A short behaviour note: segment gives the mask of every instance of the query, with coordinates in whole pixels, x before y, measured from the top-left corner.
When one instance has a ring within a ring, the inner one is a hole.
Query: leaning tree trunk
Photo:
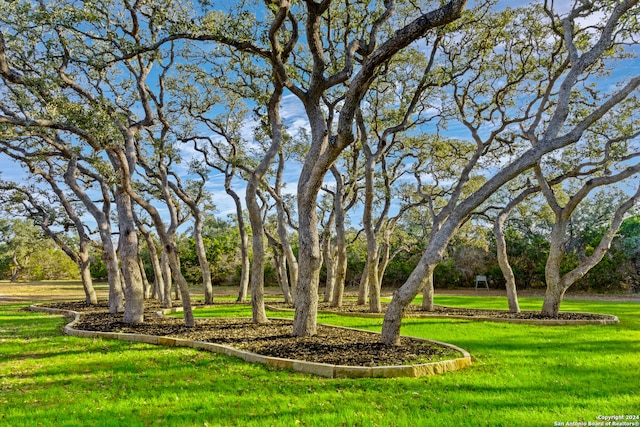
[[[67,170],[64,174],[65,183],[70,187],[75,194],[81,201],[97,222],[98,229],[102,245],[102,259],[107,269],[107,276],[109,291],[109,312],[112,314],[124,311],[124,295],[122,291],[121,280],[121,272],[112,238],[111,226],[109,217],[110,209],[110,200],[109,189],[105,182],[99,178],[98,181],[100,185],[103,196],[103,209],[98,209],[92,199],[77,182],[76,175],[78,168],[77,159],[73,158],[69,162]]]
[[[393,295],[392,301],[386,311],[383,326],[383,331],[381,337],[381,342],[385,344],[399,344],[400,328],[405,308],[409,305],[415,296],[411,289],[421,289],[429,282],[435,265],[420,262],[405,283],[411,284],[412,286],[402,287],[396,290]]]
[[[249,239],[244,220],[242,206],[240,198],[236,192],[231,188],[230,179],[225,179],[225,189],[228,195],[230,195],[234,201],[236,209],[236,214],[240,239],[241,272],[237,302],[246,302],[248,294],[248,289],[250,277]]]
[[[509,309],[510,313],[519,313],[520,309],[517,294],[515,276],[509,262],[506,245],[505,237],[503,231],[504,223],[507,215],[500,214],[494,224],[493,232],[496,240],[496,252],[498,263],[504,277],[508,301]]]
[[[181,272],[177,248],[174,242],[165,241],[165,248],[170,269],[172,274],[172,278],[179,290],[182,302],[184,321],[185,327],[193,327],[195,324],[195,320],[193,315],[190,296],[187,282]],[[167,239],[165,235],[163,240]]]

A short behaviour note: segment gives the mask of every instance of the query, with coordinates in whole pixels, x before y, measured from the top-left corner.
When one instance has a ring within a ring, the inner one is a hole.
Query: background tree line
[[[14,281],[59,280],[79,279],[78,266],[35,226],[26,219],[2,219],[0,257],[0,279]],[[505,289],[504,278],[495,258],[495,242],[488,228],[479,226],[473,235],[480,238],[474,240],[462,231],[450,245],[445,258],[434,271],[434,286],[438,289],[474,287],[476,274],[486,275],[492,289]],[[577,291],[596,292],[640,292],[640,217],[634,215],[624,221],[607,256],[572,288]],[[529,217],[512,219],[505,229],[506,239],[518,289],[544,289],[544,271],[548,249],[549,224],[545,222],[536,223]],[[241,277],[242,264],[237,229],[233,223],[210,216],[205,222],[203,235],[207,249],[207,260],[216,267],[211,269],[211,281],[214,286],[236,287]],[[593,221],[596,216],[585,216],[583,224],[575,224],[581,231],[572,236],[570,255],[566,262],[568,271],[582,257],[590,253],[601,237],[603,228]],[[415,251],[403,252],[390,261],[381,284],[387,289],[394,289],[402,285],[416,265],[420,251],[417,247]],[[177,237],[184,275],[192,287],[202,283],[202,275],[192,235],[190,230]],[[346,287],[352,291],[357,289],[366,260],[366,244],[361,237],[347,251]],[[95,280],[107,280],[107,270],[97,245],[92,252],[91,274]],[[275,264],[272,255],[265,267],[265,286],[273,288],[279,287]],[[149,250],[142,248],[141,255],[147,277],[151,281],[155,280]],[[321,282],[326,286],[326,268],[322,269]],[[69,239],[78,239],[70,234]]]

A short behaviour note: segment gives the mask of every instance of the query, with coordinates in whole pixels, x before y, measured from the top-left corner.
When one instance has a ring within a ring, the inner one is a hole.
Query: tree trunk
[[[384,275],[387,267],[390,261],[390,245],[387,237],[385,237],[385,241],[382,245],[380,250],[381,258],[379,259],[378,274],[378,281],[382,287],[383,279]]]
[[[172,289],[172,275],[170,266],[168,258],[165,249],[162,252],[161,258],[162,276],[164,284],[164,298],[163,302],[162,307],[167,308],[172,308],[172,299],[171,295]]]
[[[381,292],[380,283],[378,280],[378,249],[377,244],[369,246],[368,253],[369,251],[368,257],[369,259],[367,263],[368,269],[367,271],[369,287],[369,310],[373,313],[382,313],[381,298]]]
[[[335,274],[336,272],[336,264],[334,256],[334,251],[332,250],[331,239],[330,235],[327,234],[323,243],[324,261],[326,273],[326,277],[324,297],[324,302],[328,302],[333,301],[334,289],[336,282]]]
[[[555,282],[551,283],[547,280],[547,286],[544,300],[541,313],[544,316],[553,317],[557,317],[562,300],[565,293],[567,289],[559,282]]]
[[[249,239],[245,224],[244,219],[241,201],[238,195],[231,187],[230,179],[225,179],[225,189],[228,195],[230,195],[234,201],[240,239],[241,265],[241,274],[237,302],[246,302],[248,294],[248,289],[250,277]]]
[[[398,344],[399,342],[401,324],[405,309],[411,302],[419,291],[426,286],[432,277],[432,274],[435,264],[430,263],[424,255],[403,286],[395,291],[391,302],[385,314],[381,338],[381,342],[385,344]]]
[[[107,240],[101,233],[102,242],[103,246],[102,259],[106,266],[107,270],[107,276],[109,291],[109,311],[111,314],[124,312],[124,295],[121,283],[121,270],[117,259],[116,250],[110,235]]]
[[[165,293],[163,274],[155,243],[150,233],[146,234],[143,232],[150,255],[150,258],[154,273],[155,280],[154,281],[154,290],[158,301],[163,302]]]
[[[268,113],[270,129],[271,145],[258,165],[249,178],[246,189],[246,203],[253,234],[252,240],[253,254],[253,264],[251,270],[252,314],[253,322],[259,324],[268,322],[264,305],[264,258],[265,254],[264,243],[264,226],[261,211],[257,199],[257,187],[267,172],[273,160],[280,150],[283,140],[282,125],[279,108],[284,88],[281,82],[275,79],[273,91],[268,103]]]
[[[520,310],[517,294],[515,276],[509,262],[505,238],[503,230],[505,222],[508,216],[513,209],[530,195],[539,190],[531,187],[521,192],[519,195],[512,199],[498,215],[494,223],[493,232],[496,242],[496,254],[499,266],[505,280],[505,284],[510,312],[519,314]]]
[[[109,291],[109,312],[112,314],[124,311],[124,295],[122,291],[121,280],[121,272],[112,238],[111,226],[109,217],[110,211],[110,192],[108,187],[102,179],[98,178],[103,197],[103,206],[102,210],[98,208],[82,187],[78,185],[76,178],[76,174],[78,170],[77,159],[70,159],[67,169],[64,174],[64,178],[65,182],[82,202],[97,222],[98,229],[102,245],[102,259],[107,269],[107,276]]]
[[[251,292],[252,318],[254,324],[263,324],[268,322],[266,311],[264,305],[264,265],[265,261],[264,234],[264,226],[262,218],[262,213],[257,201],[257,184],[258,178],[254,173],[248,182],[246,192],[246,201],[251,225],[253,232],[252,237],[253,261],[251,271]]]
[[[334,165],[331,170],[336,180],[336,197],[334,200],[335,224],[336,231],[335,250],[336,254],[335,279],[334,293],[332,303],[332,307],[341,307],[343,303],[343,299],[346,275],[347,265],[346,243],[344,210],[343,201],[344,185],[342,176]]]
[[[368,259],[365,263],[364,267],[359,284],[358,291],[358,296],[357,305],[365,305],[367,301],[367,295],[369,294],[369,290]]]
[[[141,275],[143,286],[143,290],[144,298],[146,299],[150,299],[152,290],[146,274],[145,268],[142,259],[139,254],[138,259],[138,263]]]
[[[286,258],[286,262],[289,268],[289,279],[290,287],[295,299],[295,291],[298,279],[298,262],[292,249],[289,236],[287,230],[287,225],[285,207],[281,196],[282,178],[284,167],[284,157],[281,151],[279,153],[279,160],[275,186],[274,190],[276,194],[277,232],[282,246],[283,254]]]
[[[167,242],[165,245],[165,250],[172,275],[172,278],[179,290],[182,302],[184,321],[185,327],[192,327],[196,324],[193,316],[190,296],[187,282],[181,272],[177,249],[177,248],[174,242]],[[168,237],[163,238],[161,235],[161,240],[164,240]]]
[[[125,284],[125,305],[123,322],[131,324],[142,323],[144,320],[144,297],[142,281],[139,267],[137,262],[138,252],[138,241],[130,196],[123,189],[118,188],[116,196],[120,235],[119,240],[119,252],[123,277]]]
[[[499,266],[505,281],[505,286],[507,290],[507,300],[509,303],[509,311],[512,313],[520,313],[520,305],[518,302],[518,291],[516,287],[516,278],[510,265],[504,240],[504,235],[501,242],[496,235],[496,242],[498,261]]]
[[[23,270],[23,268],[20,264],[17,258],[17,254],[18,253],[14,252],[12,260],[13,265],[11,277],[10,278],[10,282],[12,283],[16,282],[20,274]]]
[[[424,283],[423,296],[422,306],[422,310],[430,312],[434,311],[434,290],[433,273],[436,266],[428,266],[425,274],[426,274]]]
[[[203,281],[204,303],[208,305],[213,304],[213,291],[211,279],[210,266],[206,256],[206,250],[202,235],[202,230],[203,226],[200,212],[193,212],[195,220],[194,223],[194,235],[196,247],[196,250],[201,270]]]
[[[299,184],[298,204],[299,226],[299,279],[296,291],[295,312],[293,331],[293,335],[299,337],[315,335],[317,330],[318,290],[321,262],[320,245],[318,231],[318,219],[316,211],[316,201],[317,191],[307,191],[303,185]],[[301,179],[300,183],[305,182]]]
[[[85,292],[86,302],[89,305],[97,305],[97,298],[93,284],[90,269],[90,262],[88,252],[78,254],[80,260],[78,264],[80,269],[81,278],[83,286]]]
[[[292,298],[289,283],[287,271],[287,260],[284,254],[280,253],[276,250],[274,250],[274,261],[276,265],[276,271],[281,288],[284,298],[284,302],[289,305],[293,304],[292,303]]]
[[[493,232],[496,242],[496,253],[499,266],[505,279],[505,285],[507,294],[509,309],[510,313],[519,313],[520,309],[517,294],[515,278],[513,271],[510,265],[507,253],[506,243],[503,231],[503,227],[507,215],[500,214],[494,224]]]
[[[365,170],[365,198],[363,212],[363,222],[367,243],[367,256],[366,271],[369,290],[369,304],[370,312],[375,313],[379,313],[382,311],[380,297],[380,283],[378,279],[379,247],[376,234],[373,223],[374,178],[375,164],[376,158],[366,146],[364,151],[367,158]]]

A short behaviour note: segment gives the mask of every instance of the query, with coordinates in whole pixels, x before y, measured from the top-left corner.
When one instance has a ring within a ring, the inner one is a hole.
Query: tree
[[[637,1],[624,1],[611,9],[599,4],[577,2],[571,12],[561,18],[551,9],[540,11],[532,7],[524,10],[528,24],[526,34],[522,31],[509,31],[509,44],[501,43],[501,50],[483,50],[486,45],[495,46],[490,35],[505,28],[487,17],[474,23],[473,30],[451,44],[445,41],[447,55],[456,68],[465,70],[451,90],[460,121],[468,128],[477,147],[464,169],[446,206],[437,216],[424,253],[418,265],[404,285],[394,293],[394,297],[385,315],[381,341],[391,344],[398,340],[403,310],[425,284],[433,268],[442,258],[447,242],[468,216],[502,186],[533,166],[546,154],[575,143],[599,120],[616,120],[613,110],[633,93],[640,84],[640,75],[623,81],[612,93],[604,94],[595,90],[591,103],[574,102],[586,79],[599,70],[614,47],[619,47],[620,39],[633,24],[625,19],[637,12]],[[505,155],[517,151],[518,155],[502,161],[493,175],[467,197],[461,198],[465,184],[483,156],[493,157],[501,150]],[[603,24],[589,29],[590,38],[586,40],[577,23],[578,19],[593,13],[604,13]],[[526,51],[517,46],[540,47],[533,55],[523,55]],[[468,50],[467,57],[473,62],[463,62],[460,50]],[[509,10],[494,18],[507,19],[513,12]],[[508,20],[520,27],[520,23],[512,17]],[[481,29],[479,24],[490,24],[491,28]],[[536,59],[531,63],[519,62],[523,59]],[[531,145],[526,149],[525,140]],[[550,30],[554,38],[549,40]],[[500,75],[490,72],[495,69]]]
[[[297,191],[299,226],[299,278],[296,293],[296,311],[293,330],[295,336],[315,335],[317,318],[317,293],[321,261],[316,202],[324,177],[340,154],[355,141],[354,124],[355,116],[365,95],[381,69],[394,55],[435,28],[444,26],[459,18],[466,4],[465,0],[454,0],[426,13],[416,6],[409,6],[403,19],[412,14],[419,16],[405,25],[402,19],[391,19],[396,11],[396,1],[388,1],[372,15],[367,9],[348,8],[345,14],[339,10],[342,5],[328,0],[321,3],[306,0],[303,7],[294,7],[286,0],[268,3],[268,38],[256,36],[257,27],[252,12],[241,7],[238,13],[242,18],[225,16],[218,11],[203,15],[201,28],[194,32],[188,22],[176,23],[174,32],[156,43],[149,45],[150,49],[175,39],[212,40],[253,55],[272,64],[274,94],[285,88],[302,101],[309,122],[311,141],[300,176]],[[342,102],[339,117],[325,116],[324,107],[338,101]],[[305,27],[306,43],[300,45],[300,50],[291,55],[298,42],[300,15]],[[274,146],[279,137],[277,120],[269,120]],[[128,52],[124,57],[135,57],[141,50]],[[256,221],[255,207],[248,207]],[[270,118],[275,118],[274,109],[269,108]],[[268,47],[262,47],[259,42],[268,40]],[[391,24],[399,23],[399,28],[395,32]],[[350,13],[359,14],[359,19],[353,19]],[[273,106],[275,98],[271,97],[269,105]]]
[[[136,137],[156,123],[153,106],[157,98],[147,83],[153,66],[164,60],[157,50],[151,54],[138,53],[121,61],[122,54],[137,46],[153,44],[167,19],[168,4],[115,4],[108,0],[80,8],[76,5],[40,3],[36,6],[23,2],[2,3],[2,15],[6,27],[0,36],[0,70],[4,93],[11,94],[3,99],[0,123],[15,130],[28,129],[54,130],[64,134],[78,152],[89,151],[95,157],[107,157],[113,171],[118,219],[120,261],[125,284],[126,303],[123,318],[126,323],[143,322],[143,289],[138,262],[138,243],[131,198],[133,193],[132,181],[137,163]],[[40,40],[27,28],[34,23],[38,24]]]
[[[188,284],[182,273],[176,240],[177,228],[185,222],[187,218],[182,216],[180,207],[175,197],[171,192],[171,187],[169,183],[169,166],[172,160],[169,156],[162,155],[171,149],[165,145],[167,141],[162,137],[166,135],[168,131],[166,123],[160,138],[156,139],[158,155],[151,159],[145,159],[140,151],[137,157],[147,176],[153,180],[152,184],[162,195],[161,199],[166,204],[169,215],[169,221],[168,226],[159,211],[150,201],[140,195],[139,191],[134,191],[130,186],[128,189],[130,197],[147,212],[151,218],[163,248],[163,252],[169,265],[171,277],[178,287],[184,311],[185,326],[190,327],[195,325],[190,299]],[[160,118],[164,115],[159,112]],[[153,161],[152,167],[149,160]],[[208,297],[212,297],[211,292]]]
[[[30,265],[30,259],[44,240],[41,230],[37,227],[23,220],[14,220],[0,219],[0,233],[2,244],[0,247],[3,253],[3,257],[9,258],[2,262],[10,268],[10,281],[15,282],[27,271]]]
[[[146,243],[147,249],[149,253],[150,262],[152,266],[154,275],[154,284],[152,293],[152,297],[156,297],[161,302],[163,307],[172,307],[171,296],[171,290],[170,285],[167,289],[164,279],[163,271],[155,239],[145,222],[140,219],[139,215],[135,215],[135,219],[137,228],[144,238]]]
[[[569,271],[563,272],[561,268],[565,253],[568,227],[572,216],[579,204],[588,196],[590,192],[599,187],[619,182],[640,172],[640,163],[632,166],[627,166],[617,173],[610,173],[592,178],[587,180],[571,195],[563,206],[545,177],[540,166],[536,166],[535,170],[537,179],[540,184],[541,190],[554,213],[554,222],[550,240],[550,249],[545,270],[545,275],[547,288],[541,314],[548,316],[557,316],[565,291],[599,262],[600,262],[609,248],[617,231],[621,224],[627,211],[632,208],[640,197],[640,187],[629,197],[625,197],[615,211],[601,239],[591,254],[587,256]],[[630,159],[625,156],[625,163]]]
[[[193,148],[201,155],[201,163],[223,174],[225,192],[234,200],[241,252],[241,273],[238,296],[239,303],[247,300],[250,275],[249,240],[241,199],[233,184],[241,165],[246,164],[248,159],[242,148],[244,144],[241,133],[247,113],[240,96],[250,96],[250,92],[246,93],[242,88],[225,78],[225,68],[215,62],[211,63],[206,57],[196,56],[190,59],[191,66],[187,70],[186,76],[179,80],[172,80],[170,87],[173,95],[178,101],[180,113],[189,119],[178,123],[174,131],[181,142],[193,144]],[[203,165],[196,165],[197,170],[203,170]],[[193,64],[203,62],[198,68]],[[211,68],[218,71],[212,73]],[[198,163],[194,159],[194,166]]]
[[[63,213],[54,209],[57,203],[45,194],[33,188],[25,188],[15,183],[0,182],[0,189],[13,193],[12,201],[14,206],[19,205],[18,209],[23,212],[24,216],[30,219],[41,228],[44,234],[55,242],[58,247],[72,260],[76,263],[79,269],[87,304],[93,305],[97,304],[97,297],[93,285],[90,269],[90,247],[92,242],[88,232],[76,209],[52,177],[54,170],[52,163],[48,160],[48,171],[44,169],[39,169],[31,163],[29,165],[33,173],[43,178],[51,187],[63,209]],[[78,236],[78,247],[75,251],[71,246],[56,230],[56,225],[66,232],[70,227],[74,227]]]

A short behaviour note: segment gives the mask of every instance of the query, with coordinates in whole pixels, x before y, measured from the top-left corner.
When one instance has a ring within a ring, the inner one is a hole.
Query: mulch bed
[[[122,314],[109,314],[106,303],[95,307],[88,306],[83,302],[46,304],[47,307],[66,309],[81,312],[80,321],[74,325],[74,329],[109,332],[132,333],[163,336],[223,344],[262,355],[338,365],[357,366],[383,366],[415,364],[456,358],[462,356],[457,352],[445,347],[409,338],[402,338],[399,345],[385,345],[378,342],[379,335],[348,329],[335,328],[318,325],[318,332],[314,337],[298,338],[291,336],[292,324],[291,320],[271,319],[267,325],[253,325],[250,319],[232,319],[222,318],[196,319],[196,326],[192,328],[184,327],[182,319],[166,316],[161,318],[154,313],[161,309],[157,303],[147,303],[144,324],[130,325],[122,322]]]
[[[524,319],[547,320],[599,320],[608,319],[609,317],[605,315],[586,313],[562,312],[553,317],[545,316],[541,313],[537,311],[523,311],[519,313],[513,313],[502,310],[489,310],[475,309],[455,308],[435,305],[433,311],[424,311],[420,305],[411,304],[405,309],[405,314],[412,315],[435,315],[458,316],[507,319]],[[370,314],[369,305],[359,305],[354,301],[345,301],[342,307],[337,308],[331,307],[331,303],[323,302],[318,303],[319,311],[346,314]],[[276,309],[288,309],[292,307],[282,302],[267,302],[266,304]],[[389,304],[387,303],[382,303],[382,312],[384,313]]]
[[[267,325],[253,325],[250,319],[232,319],[222,318],[196,319],[196,327],[186,328],[180,318],[156,316],[156,312],[162,309],[157,302],[146,302],[145,324],[133,325],[122,323],[122,314],[108,314],[108,305],[88,306],[83,302],[45,304],[50,307],[66,309],[81,312],[80,321],[73,326],[77,329],[94,331],[131,333],[164,336],[229,345],[236,348],[268,356],[339,365],[358,366],[384,366],[422,363],[460,357],[458,353],[448,348],[409,338],[402,338],[399,345],[385,345],[378,342],[379,335],[347,329],[332,328],[318,325],[318,334],[312,337],[298,338],[291,336],[292,324],[291,320],[271,319]],[[426,312],[416,305],[412,305],[407,308],[406,314],[432,314],[524,319],[551,319],[536,312],[523,312],[515,314],[499,310],[485,310],[454,308],[436,306],[433,312]],[[341,309],[332,308],[329,303],[319,303],[319,310],[343,313],[369,313],[368,306],[357,306],[354,301],[346,301]],[[561,313],[553,319],[570,320],[589,320],[602,319],[602,315],[583,313]],[[267,305],[277,308],[291,308],[282,302],[267,301]],[[219,305],[230,303],[224,302],[215,302]],[[383,304],[384,310],[388,304]]]

